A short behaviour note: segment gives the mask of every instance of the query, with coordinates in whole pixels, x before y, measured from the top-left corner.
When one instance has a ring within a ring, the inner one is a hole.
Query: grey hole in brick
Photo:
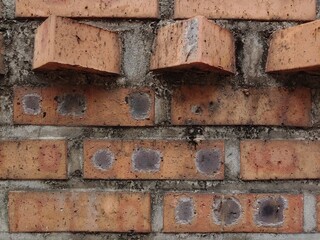
[[[107,170],[111,168],[113,164],[115,159],[114,155],[111,151],[103,149],[101,149],[97,151],[92,158],[92,161],[95,167],[101,170]]]
[[[139,120],[143,120],[149,117],[150,112],[151,108],[151,100],[150,96],[146,93],[142,93],[136,92],[138,93],[133,93],[128,97],[128,101],[130,108],[131,115],[134,119]]]
[[[284,220],[284,211],[286,208],[286,201],[283,197],[274,198],[268,197],[270,198],[261,199],[257,201],[257,210],[255,215],[255,219],[257,223],[257,225],[268,227],[268,226],[273,227],[277,226],[282,225],[282,224]]]
[[[191,107],[191,112],[194,114],[199,115],[203,113],[203,109],[199,106],[195,105]]]
[[[132,156],[133,168],[135,171],[144,172],[157,172],[160,170],[160,166],[162,158],[161,153],[157,151],[150,149],[138,149],[136,150],[135,150]]]
[[[179,199],[178,203],[175,209],[175,219],[177,223],[182,224],[190,224],[194,218],[195,215],[194,204],[191,198],[182,198],[180,199]]]
[[[220,225],[227,226],[231,225],[236,224],[239,219],[241,215],[241,206],[239,202],[235,199],[233,198],[229,198],[225,199],[217,198],[214,202],[213,213],[213,217],[215,222]]]
[[[40,95],[36,94],[28,94],[24,96],[22,100],[22,104],[24,113],[30,115],[37,115],[41,113],[41,103],[42,99]]]
[[[82,116],[85,114],[86,108],[86,101],[85,96],[84,96],[80,94],[66,94],[68,95],[59,96],[54,99],[58,102],[58,110],[57,108],[58,113],[64,116]]]
[[[196,154],[196,166],[198,171],[204,174],[208,175],[212,175],[216,173],[220,168],[221,162],[221,154],[219,150],[215,149],[207,150],[209,149],[201,149],[203,150],[199,150]]]

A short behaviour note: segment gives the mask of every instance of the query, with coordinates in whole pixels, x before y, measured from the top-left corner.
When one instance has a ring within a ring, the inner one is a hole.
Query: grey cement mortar
[[[5,55],[6,75],[0,78],[0,139],[68,139],[68,169],[69,181],[0,181],[0,239],[27,240],[74,240],[127,239],[166,240],[177,239],[196,240],[200,239],[221,240],[316,240],[320,239],[320,234],[277,235],[265,234],[162,234],[163,193],[172,192],[249,193],[281,193],[320,194],[320,182],[315,180],[281,181],[263,181],[245,182],[238,180],[240,168],[239,163],[239,142],[243,139],[295,139],[320,140],[320,76],[313,73],[304,73],[280,75],[269,75],[264,72],[270,36],[276,30],[296,25],[294,22],[267,22],[218,20],[214,22],[228,29],[234,34],[236,41],[237,71],[235,76],[226,76],[196,71],[173,72],[160,74],[149,73],[149,63],[154,38],[158,27],[173,21],[173,0],[160,0],[161,21],[147,20],[98,20],[81,19],[82,22],[120,33],[123,49],[122,73],[119,77],[63,71],[36,73],[31,70],[33,53],[34,31],[42,23],[43,19],[30,20],[14,19],[14,0],[3,0],[4,9],[3,18],[0,22],[0,30],[5,36]],[[117,190],[130,191],[147,191],[152,193],[152,234],[79,234],[58,233],[48,234],[9,234],[6,208],[8,192],[12,190],[61,190],[78,189],[92,191],[96,190],[111,191]],[[226,141],[226,154],[225,158],[226,174],[226,181],[127,181],[83,180],[83,140],[87,138],[112,139],[179,139],[186,140],[195,145],[203,139],[221,139]],[[170,103],[173,89],[183,84],[229,84],[236,88],[272,86],[296,87],[301,86],[313,88],[313,108],[312,115],[314,127],[306,129],[281,127],[225,126],[176,127],[170,125]],[[123,87],[150,87],[156,91],[156,126],[146,128],[92,127],[13,126],[12,106],[13,98],[12,94],[14,86],[58,86],[69,85],[94,85],[109,89]],[[310,219],[310,223],[305,223],[305,232],[314,232],[315,220],[311,213],[315,210],[312,198],[308,194],[305,213],[305,221]]]

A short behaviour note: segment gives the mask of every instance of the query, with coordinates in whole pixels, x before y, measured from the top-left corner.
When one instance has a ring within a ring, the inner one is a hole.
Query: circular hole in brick
[[[284,210],[286,209],[287,205],[287,204],[286,200],[282,197],[272,198],[273,197],[268,197],[263,199],[259,199],[256,203],[256,207],[255,220],[257,224],[257,225],[267,227],[274,227],[282,225],[284,221]]]
[[[209,175],[213,175],[220,169],[221,163],[221,154],[220,150],[216,149],[203,149],[201,150],[197,151],[195,160],[196,162],[196,167],[198,171],[204,174]]]
[[[105,171],[111,168],[115,160],[114,154],[110,151],[106,149],[100,149],[93,155],[92,160],[93,163],[95,167],[101,170],[103,170]]]
[[[135,150],[132,156],[133,169],[134,171],[143,172],[156,172],[160,171],[160,167],[162,158],[161,152],[156,150],[140,148]]]
[[[28,94],[24,96],[23,95],[22,104],[23,110],[25,114],[32,115],[37,115],[41,113],[41,103],[42,99],[40,95],[36,94]]]
[[[178,224],[191,224],[194,218],[195,214],[194,204],[192,199],[190,198],[180,198],[176,206],[175,211],[175,219]]]
[[[240,203],[237,199],[233,198],[228,198],[224,199],[220,198],[216,198],[214,201],[213,210],[213,218],[215,223],[219,225],[228,226],[236,224],[239,220],[241,216],[242,212],[241,204]]]
[[[82,116],[85,114],[86,108],[86,99],[84,95],[80,94],[67,94],[62,96],[58,96],[54,99],[58,102],[58,106],[57,110],[60,115],[65,116]]]
[[[127,98],[130,109],[131,116],[135,119],[138,120],[143,120],[148,118],[150,114],[151,106],[151,98],[149,94],[141,92],[136,92],[131,94],[129,94],[131,95]]]

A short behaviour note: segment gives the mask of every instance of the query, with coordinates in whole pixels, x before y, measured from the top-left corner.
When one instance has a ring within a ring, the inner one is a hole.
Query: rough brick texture
[[[227,86],[220,86],[183,86],[174,90],[172,103],[171,114],[172,124],[177,125],[270,125],[303,126],[310,126],[311,122],[310,116],[311,110],[311,93],[309,89],[301,88],[293,90],[277,88],[259,89],[233,89]]]
[[[124,193],[92,192],[88,191],[82,192],[9,192],[9,210],[10,232],[81,232],[85,231],[96,232],[108,231],[109,232],[127,232],[131,231],[140,232],[149,232],[150,230],[151,203],[150,194],[144,193]]]
[[[76,0],[78,1],[70,0],[54,1],[40,0],[16,0],[16,17],[47,17],[51,15],[55,15],[69,17],[89,17],[106,18],[104,17],[113,18],[159,18],[158,0],[121,0],[113,1],[103,0],[99,1],[85,0]]]
[[[120,61],[121,57],[120,48],[120,40],[118,34],[85,24],[81,24],[69,19],[60,17],[50,16],[37,30],[35,38],[35,44],[33,66],[34,70],[43,70],[70,69],[80,70],[90,72],[107,73],[120,74]]]
[[[224,73],[234,73],[235,69],[235,53],[234,40],[232,34],[228,31],[202,17],[197,17],[192,19],[184,21],[179,21],[160,28],[155,41],[155,50],[151,59],[151,70],[173,70],[191,68],[196,68],[204,70],[214,71]]]
[[[169,232],[262,232],[287,233],[298,233],[302,231],[303,219],[302,211],[303,203],[303,195],[297,195],[248,194],[225,195],[177,193],[168,193],[164,199],[164,231]]]
[[[14,109],[14,120],[16,124],[53,125],[71,125],[80,126],[84,125],[115,126],[138,126],[153,125],[154,119],[154,95],[152,91],[147,89],[135,90],[125,89],[105,90],[94,87],[85,88],[81,87],[59,87],[37,88],[23,88],[19,87],[15,88]]]
[[[320,142],[289,140],[270,140],[266,141],[260,140],[248,140],[241,142],[241,178],[245,180],[279,179],[320,179]]]
[[[215,19],[241,19],[264,20],[286,20],[305,21],[314,20],[316,17],[316,0],[261,0],[236,0],[238,1],[230,0],[175,0],[175,12],[174,17],[179,19],[193,17],[197,15],[201,15]]]
[[[3,34],[0,34],[0,74],[5,74],[4,56],[4,49],[5,51],[4,47],[5,49],[4,42],[4,38]],[[1,10],[1,3],[0,5],[0,12]],[[1,16],[1,12],[0,14]]]
[[[284,72],[311,71],[320,70],[320,56],[316,53],[320,47],[320,42],[317,37],[320,27],[320,21],[318,20],[310,23],[304,24],[275,32],[272,36],[271,40],[266,68],[266,72],[277,72],[281,73]]]
[[[92,179],[194,179],[198,180],[223,179],[224,175],[224,143],[221,141],[207,141],[199,143],[196,147],[185,141],[161,141],[157,140],[149,141],[123,141],[87,140],[84,145],[84,177]]]
[[[26,140],[24,141],[0,141],[0,179],[67,179],[67,146],[66,141],[62,140]]]

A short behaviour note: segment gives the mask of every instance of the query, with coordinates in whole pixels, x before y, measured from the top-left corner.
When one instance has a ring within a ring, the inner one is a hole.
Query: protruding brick
[[[172,124],[177,125],[271,125],[300,126],[306,127],[311,125],[311,93],[310,89],[304,88],[298,88],[294,90],[279,88],[266,88],[260,89],[256,88],[242,89],[233,89],[228,86],[183,86],[174,90],[171,111],[171,116]]]
[[[155,48],[151,60],[151,70],[161,70],[195,68],[201,69],[202,70],[215,71],[223,73],[234,73],[235,69],[235,52],[234,39],[232,35],[228,30],[224,29],[203,17],[197,17],[184,21],[180,21],[160,28],[155,41]]]
[[[318,53],[320,46],[320,39],[317,37],[320,33],[320,20],[315,21],[275,32],[272,36],[268,56],[266,67],[266,72],[271,72],[282,73],[302,71],[320,71],[320,57]]]
[[[38,70],[72,69],[90,72],[120,74],[120,68],[121,54],[120,49],[120,40],[118,34],[92,26],[86,24],[78,23],[70,19],[55,16],[51,16],[36,30],[33,69]]]
[[[316,179],[320,178],[320,142],[289,140],[270,140],[266,141],[258,140],[247,140],[241,142],[241,178],[245,180],[280,179]]]
[[[114,1],[106,0],[93,1],[93,0],[47,0],[16,0],[16,17],[29,17],[33,18],[38,17],[47,17],[51,15],[55,15],[67,17],[75,17],[80,18],[84,17],[101,18],[159,18],[159,11],[158,0],[118,0]]]
[[[75,191],[69,192],[65,191],[61,192],[9,192],[9,226],[11,232],[132,232],[150,232],[151,228],[151,203],[150,194],[146,193],[120,192],[103,192]]]
[[[119,89],[105,90],[101,88],[91,87],[57,87],[35,88],[27,88],[17,87],[14,91],[14,122],[17,124],[50,125],[85,126],[85,125],[96,126],[145,126],[154,124],[154,91],[146,89]],[[130,100],[132,97],[138,94],[144,97],[141,99]]]
[[[175,0],[175,12],[174,17],[177,19],[188,18],[201,15],[214,19],[237,19],[260,20],[283,20],[306,21],[314,20],[316,17],[316,0],[236,0]]]
[[[221,141],[201,141],[196,147],[185,141],[171,140],[172,141],[158,140],[107,140],[86,140],[84,143],[84,178],[91,179],[179,179],[202,180],[220,180],[224,178],[224,143]]]
[[[217,232],[246,232],[250,233],[255,232],[284,233],[299,233],[303,231],[303,195],[275,194],[241,194],[231,195],[192,193],[170,193],[165,195],[164,200],[164,232],[190,232],[194,233]]]
[[[0,179],[67,179],[67,145],[65,140],[27,140],[25,141],[0,141]]]

